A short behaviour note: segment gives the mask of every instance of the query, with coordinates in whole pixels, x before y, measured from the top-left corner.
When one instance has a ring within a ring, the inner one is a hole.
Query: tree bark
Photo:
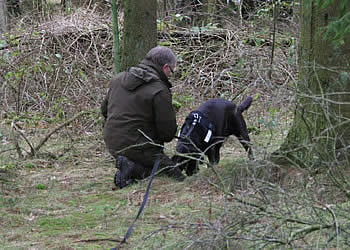
[[[340,0],[335,0],[326,8],[321,8],[317,5],[315,0],[302,0],[301,5],[301,29],[299,45],[299,79],[296,89],[296,107],[293,125],[280,149],[272,155],[272,160],[287,160],[300,166],[307,167],[317,164],[335,161],[341,156],[349,156],[350,134],[350,38],[347,33],[344,37],[344,43],[338,46],[333,46],[332,41],[324,38],[325,27],[340,14]],[[347,11],[350,11],[350,1],[345,1]]]
[[[1,35],[1,34],[7,31],[7,15],[6,0],[0,0],[0,37]]]
[[[146,54],[149,50],[157,45],[157,27],[156,23],[157,5],[157,0],[124,0],[124,19],[123,42],[122,54],[121,63],[121,70],[123,71],[128,67],[136,65]]]
[[[119,73],[120,71],[120,58],[119,33],[118,16],[117,5],[116,1],[118,0],[113,0],[111,1],[112,15],[112,24],[113,30],[112,28],[113,36],[113,55],[114,73]]]
[[[214,17],[216,9],[216,0],[208,0],[208,18],[207,22],[208,24],[211,23],[213,24],[214,20]]]

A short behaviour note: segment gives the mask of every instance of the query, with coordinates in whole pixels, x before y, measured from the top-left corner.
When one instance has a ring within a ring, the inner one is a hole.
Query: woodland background
[[[307,161],[277,162],[270,156],[281,148],[293,123],[299,83],[300,1],[257,1],[253,6],[249,0],[244,7],[232,1],[158,1],[157,24],[157,44],[169,46],[178,57],[177,73],[171,78],[179,127],[188,113],[209,97],[223,97],[238,103],[248,95],[254,96],[254,103],[245,115],[256,159],[251,162],[236,138],[230,138],[225,142],[220,163],[212,169],[201,167],[200,172],[181,183],[159,176],[153,182],[148,203],[124,249],[215,249],[296,248],[309,249],[346,248],[350,246],[349,160],[345,153],[324,161],[318,154],[310,154]],[[120,190],[113,190],[114,162],[103,144],[100,106],[114,72],[111,2],[80,0],[61,3],[51,2],[23,1],[8,10],[8,28],[2,31],[0,41],[1,124],[0,131],[0,242],[4,249],[105,249],[115,246],[124,234],[136,215],[148,180]],[[116,2],[120,35],[123,40],[123,9],[121,3]],[[174,154],[175,140],[164,147],[169,154]],[[215,4],[215,11],[210,10],[211,3]]]

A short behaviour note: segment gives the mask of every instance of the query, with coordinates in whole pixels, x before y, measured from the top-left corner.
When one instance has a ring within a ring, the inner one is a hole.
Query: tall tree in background
[[[0,35],[7,30],[7,17],[6,4],[6,0],[0,0]]]
[[[296,87],[296,107],[294,121],[285,141],[278,152],[273,155],[273,159],[285,159],[300,166],[309,167],[316,167],[345,159],[349,162],[350,142],[350,1],[346,0],[321,1],[317,0],[301,0],[301,26],[299,48],[299,80]]]
[[[157,45],[157,26],[156,22],[157,14],[157,0],[123,0],[124,17],[124,21],[122,49],[121,68],[122,71],[128,67],[137,64],[146,54],[149,50]]]
[[[211,23],[215,22],[214,21],[214,17],[216,9],[216,0],[208,0],[208,21],[206,22]]]
[[[112,0],[111,2],[112,14],[113,40],[113,55],[114,73],[119,73],[120,71],[120,58],[119,33],[118,16],[117,5],[116,1],[118,0]]]

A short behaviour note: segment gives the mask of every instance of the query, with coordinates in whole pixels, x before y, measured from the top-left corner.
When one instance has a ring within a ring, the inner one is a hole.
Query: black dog
[[[181,170],[185,169],[187,175],[192,175],[198,171],[198,164],[204,152],[208,158],[210,163],[209,165],[217,164],[220,159],[220,149],[225,138],[231,135],[235,135],[248,153],[249,158],[253,158],[252,150],[250,146],[250,140],[245,121],[242,115],[243,112],[249,108],[252,102],[252,97],[247,97],[240,105],[236,105],[230,101],[221,98],[211,99],[201,104],[197,110],[192,112],[187,116],[179,134],[176,151],[183,154],[187,154],[193,158],[190,159],[177,155],[173,157],[174,162],[179,163],[187,159],[187,162],[180,166]]]

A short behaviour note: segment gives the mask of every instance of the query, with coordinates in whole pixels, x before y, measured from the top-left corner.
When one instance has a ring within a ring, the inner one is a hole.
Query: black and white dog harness
[[[214,132],[214,126],[212,122],[202,113],[198,111],[193,111],[187,116],[183,125],[178,135],[180,141],[188,141],[189,138],[199,149],[204,150],[209,146],[213,138]]]

